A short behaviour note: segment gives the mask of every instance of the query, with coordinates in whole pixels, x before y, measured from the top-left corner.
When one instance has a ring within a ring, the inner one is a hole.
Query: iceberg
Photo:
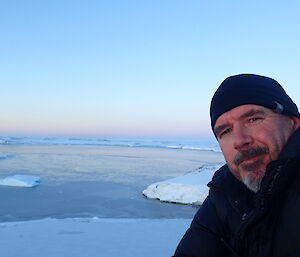
[[[163,202],[167,202],[185,204],[197,205],[201,205],[207,196],[209,191],[207,184],[212,178],[215,171],[223,165],[218,164],[216,165],[205,165],[190,173],[178,177],[155,183],[150,185],[143,191],[143,195],[151,199],[157,199]]]
[[[17,174],[18,175],[14,175],[6,177],[2,179],[0,179],[0,185],[5,186],[26,187],[34,187],[39,185],[40,183],[40,178],[37,176],[33,175],[29,175]]]

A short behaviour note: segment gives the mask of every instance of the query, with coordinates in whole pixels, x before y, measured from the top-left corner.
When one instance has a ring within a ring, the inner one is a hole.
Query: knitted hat
[[[278,82],[271,78],[263,76],[251,74],[241,74],[226,78],[221,84],[215,93],[212,99],[210,108],[211,126],[213,130],[217,119],[224,113],[238,106],[246,104],[253,104],[263,106],[271,109],[275,111],[286,115],[300,117],[297,106],[287,94]]]

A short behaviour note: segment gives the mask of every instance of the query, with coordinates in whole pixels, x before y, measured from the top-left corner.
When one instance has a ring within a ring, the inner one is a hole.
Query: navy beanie
[[[290,116],[300,117],[297,106],[287,94],[278,82],[271,78],[263,76],[251,74],[239,74],[241,75],[230,76],[223,81],[215,93],[212,99],[210,108],[211,126],[214,132],[214,126],[219,116],[232,109],[241,105],[248,104],[253,104],[263,106],[271,109],[277,112]]]

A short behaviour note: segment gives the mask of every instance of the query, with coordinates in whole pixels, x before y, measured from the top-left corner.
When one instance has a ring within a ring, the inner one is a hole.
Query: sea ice
[[[207,196],[209,190],[206,184],[211,180],[214,173],[221,165],[218,165],[208,166],[204,166],[192,172],[182,176],[170,179],[152,184],[147,187],[143,192],[145,196],[151,199],[159,199],[160,201],[167,202],[186,204],[201,205]]]
[[[40,179],[38,176],[30,175],[16,174],[18,175],[14,175],[6,177],[2,179],[0,179],[0,185],[6,186],[25,187],[34,187],[40,184]]]

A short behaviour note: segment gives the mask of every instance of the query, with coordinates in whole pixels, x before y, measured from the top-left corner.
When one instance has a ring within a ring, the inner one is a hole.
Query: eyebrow
[[[252,109],[248,111],[247,112],[242,114],[239,118],[242,119],[250,117],[256,115],[264,115],[267,113],[264,110],[260,109]],[[214,128],[214,132],[218,137],[218,135],[221,131],[227,127],[228,127],[228,124],[226,123],[224,124],[223,124]]]
[[[247,112],[241,115],[240,118],[245,118],[250,117],[254,115],[266,115],[266,112],[264,110],[260,109],[252,109]]]

